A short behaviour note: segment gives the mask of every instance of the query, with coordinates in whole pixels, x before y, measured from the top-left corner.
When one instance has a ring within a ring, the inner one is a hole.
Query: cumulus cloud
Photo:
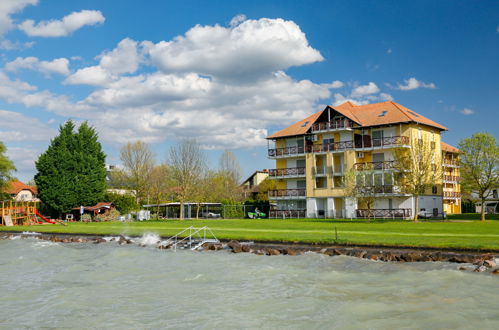
[[[474,114],[474,110],[467,108],[463,108],[465,109],[461,110],[461,113],[465,115],[470,115]]]
[[[65,58],[61,58],[55,59],[51,61],[41,61],[35,57],[17,57],[14,61],[8,62],[5,66],[5,71],[15,72],[21,69],[26,69],[38,71],[48,75],[55,73],[63,75],[67,75],[70,73],[69,66],[69,60]]]
[[[73,12],[59,20],[42,21],[37,23],[32,20],[26,20],[19,25],[19,29],[26,33],[28,36],[47,37],[58,37],[67,36],[86,25],[95,25],[104,23],[105,19],[101,12],[94,10],[84,10],[77,12]]]
[[[229,24],[231,27],[235,27],[236,26],[242,22],[246,20],[246,16],[242,14],[238,15],[236,15],[236,16],[232,18]]]
[[[424,88],[435,89],[436,85],[433,83],[425,83],[416,79],[416,78],[412,77],[404,81],[404,84],[397,83],[397,87],[393,87],[391,88],[398,89],[404,91],[412,90],[420,88]]]
[[[4,39],[0,39],[0,49],[7,50],[21,50],[25,49],[30,48],[36,43],[33,42],[22,42],[16,41],[14,42],[10,40]]]
[[[8,31],[14,28],[14,24],[12,20],[11,15],[21,11],[28,5],[36,5],[38,2],[38,0],[2,0],[0,3],[0,37]]]
[[[0,141],[10,142],[29,141],[46,141],[53,137],[56,131],[35,118],[24,115],[20,113],[6,110],[0,110]]]
[[[373,82],[369,82],[367,85],[363,85],[355,87],[352,91],[351,96],[351,97],[355,98],[358,97],[362,97],[368,95],[379,93],[380,90],[378,86]]]
[[[154,64],[162,71],[166,73],[177,72],[196,72],[203,75],[208,75],[219,79],[238,80],[252,80],[292,66],[297,66],[322,61],[323,57],[320,52],[310,47],[305,35],[296,23],[280,19],[271,19],[263,18],[258,20],[246,20],[236,26],[224,27],[218,25],[212,26],[205,26],[197,25],[186,32],[184,36],[179,36],[170,41],[162,41],[149,47],[149,54]]]

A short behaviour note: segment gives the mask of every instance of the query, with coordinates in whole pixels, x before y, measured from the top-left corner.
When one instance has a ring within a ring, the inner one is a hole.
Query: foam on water
[[[140,245],[145,245],[149,246],[156,245],[161,241],[161,239],[159,235],[154,233],[144,233],[142,237],[138,239],[134,240],[134,242]]]

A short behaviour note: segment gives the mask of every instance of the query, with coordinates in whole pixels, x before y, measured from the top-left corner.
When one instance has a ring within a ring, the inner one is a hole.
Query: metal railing
[[[268,149],[268,156],[271,157],[281,156],[292,155],[304,154],[305,152],[305,147],[301,146],[295,146],[291,147],[279,148],[272,149]]]
[[[400,209],[356,209],[356,216],[359,218],[408,218],[412,216],[412,210],[410,209],[398,208]]]
[[[372,186],[357,186],[356,189],[359,193],[364,194],[389,194],[400,193],[400,188],[399,186],[391,185],[376,185]]]
[[[196,228],[192,226],[185,229],[173,236],[162,242],[162,246],[168,246],[175,251],[176,251],[178,247],[184,248],[188,248],[192,250],[195,250],[202,246],[205,243],[219,243],[219,241],[213,233],[209,227],[205,226],[201,228]],[[208,235],[212,237],[213,238],[208,238]]]
[[[285,176],[294,176],[305,175],[305,172],[306,168],[304,167],[297,167],[295,168],[288,168],[274,169],[270,169],[268,174],[272,177]]]
[[[460,181],[460,177],[458,176],[444,175],[443,177],[443,181],[454,182],[458,182]]]
[[[444,167],[459,167],[459,162],[455,160],[444,159],[443,164]]]
[[[268,193],[269,197],[302,197],[306,196],[306,189],[304,188],[297,188],[295,189],[285,189],[269,190]]]
[[[381,161],[377,162],[373,162],[355,163],[354,165],[354,169],[359,171],[374,170],[380,170],[395,169],[395,161]]]
[[[271,210],[270,213],[270,218],[302,218],[306,217],[306,210]]]
[[[353,126],[353,121],[346,119],[342,119],[344,120],[334,120],[329,122],[325,122],[317,123],[313,124],[311,129],[313,133],[314,132],[317,131],[334,130],[348,128],[352,128]]]

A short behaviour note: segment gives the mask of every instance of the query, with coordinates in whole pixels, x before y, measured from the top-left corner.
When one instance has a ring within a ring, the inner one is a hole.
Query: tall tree
[[[481,203],[481,220],[485,222],[485,201],[492,193],[492,188],[499,186],[499,147],[494,136],[488,133],[475,133],[470,138],[466,138],[459,143],[459,147],[462,153],[460,158],[461,168],[462,185],[465,191],[476,193]]]
[[[178,195],[177,196],[180,203],[180,219],[185,219],[184,204],[192,199],[196,197],[196,191],[201,184],[207,167],[205,155],[200,146],[195,140],[186,139],[171,148],[169,155],[169,164],[171,169],[172,181],[177,190]]]
[[[172,185],[171,180],[170,170],[169,166],[165,164],[160,164],[162,165],[155,166],[152,170],[149,177],[148,194],[156,206],[156,211],[157,214],[159,217],[160,203],[164,202],[171,190]]]
[[[35,179],[40,198],[46,211],[54,215],[58,215],[80,205],[91,205],[103,200],[106,185],[105,156],[100,145],[96,131],[86,123],[81,124],[76,132],[73,121],[68,121],[59,129],[59,135],[54,138],[46,151],[40,155],[36,163],[37,172]]]
[[[12,178],[12,174],[16,169],[12,161],[7,157],[5,153],[6,153],[7,149],[4,144],[0,141],[0,195],[2,195],[4,190],[8,184],[8,183]]]
[[[128,188],[135,191],[135,194],[138,200],[143,201],[147,199],[150,181],[155,164],[154,155],[148,144],[141,141],[131,143],[130,142],[123,146],[120,151],[120,158],[123,164],[124,169],[113,174],[115,178],[120,181]]]
[[[219,162],[219,171],[213,178],[216,183],[221,184],[222,194],[222,199],[237,201],[241,199],[242,195],[242,190],[239,184],[241,180],[241,176],[242,170],[239,162],[237,158],[233,152],[229,150],[225,150],[220,157]]]
[[[395,166],[398,170],[396,184],[400,187],[403,192],[410,194],[415,198],[415,206],[413,220],[418,222],[419,208],[419,197],[431,190],[432,186],[442,178],[442,170],[441,157],[432,146],[434,145],[424,136],[420,138],[412,138],[411,148],[398,148],[394,150]]]
[[[367,216],[369,221],[373,215],[372,209],[374,208],[374,204],[376,199],[376,189],[384,187],[377,187],[376,184],[377,184],[374,180],[374,170],[368,170],[366,171],[346,171],[344,178],[345,195],[347,196],[356,198],[359,205],[359,209],[364,208],[367,210]]]

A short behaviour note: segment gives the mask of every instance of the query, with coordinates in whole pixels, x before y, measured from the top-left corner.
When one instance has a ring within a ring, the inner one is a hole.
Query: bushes
[[[140,210],[140,206],[137,202],[135,196],[127,194],[121,194],[111,193],[107,192],[105,196],[105,200],[113,203],[121,214],[127,214],[131,212]]]

